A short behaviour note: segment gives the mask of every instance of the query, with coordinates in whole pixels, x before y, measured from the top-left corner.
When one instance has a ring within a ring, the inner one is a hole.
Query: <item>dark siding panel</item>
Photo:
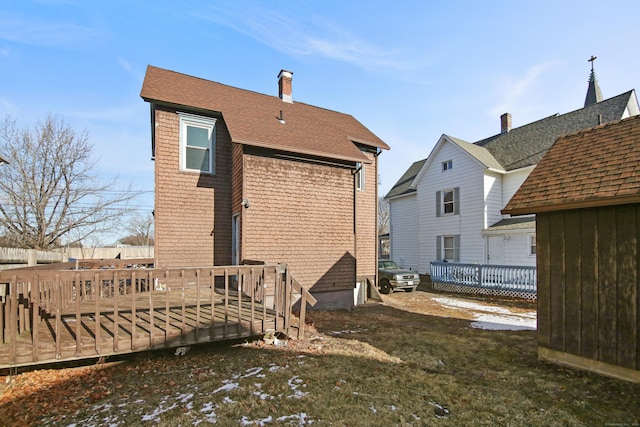
[[[537,329],[538,345],[551,349],[551,338],[550,305],[551,301],[550,296],[550,235],[549,214],[538,214],[536,217],[537,259]]]
[[[640,205],[636,204],[635,206],[636,210],[636,216],[635,220],[636,226],[636,265],[635,263],[636,271],[636,313],[635,326],[636,346],[635,350],[636,358],[636,368],[634,369],[640,370],[640,273],[638,270],[640,267]]]
[[[600,355],[598,359],[615,365],[617,353],[616,314],[617,303],[616,298],[616,242],[615,209],[607,207],[599,209],[598,216],[598,258],[599,280],[598,298],[599,306],[599,343]]]
[[[637,257],[637,248],[636,211],[634,205],[624,205],[616,208],[617,214],[616,220],[617,250],[617,325],[617,364],[624,367],[636,369],[636,358],[637,336],[636,332],[637,318],[637,267],[636,263]]]
[[[565,236],[565,280],[566,313],[565,334],[565,351],[577,355],[581,354],[581,324],[582,320],[581,311],[581,244],[580,237],[582,233],[580,219],[580,211],[575,210],[566,212],[564,220]]]
[[[550,257],[549,261],[550,267],[550,294],[551,348],[560,351],[565,351],[565,337],[564,333],[565,317],[565,265],[564,213],[560,212],[549,213],[550,229]]]
[[[598,280],[597,243],[597,209],[585,209],[581,214],[580,254],[583,261],[581,264],[581,304],[582,318],[581,337],[582,347],[580,355],[586,358],[597,360],[598,356],[599,335],[598,302]]]

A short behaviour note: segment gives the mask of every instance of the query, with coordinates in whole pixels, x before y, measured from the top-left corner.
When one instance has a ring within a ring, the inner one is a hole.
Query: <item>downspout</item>
[[[377,148],[374,155],[375,165],[375,203],[376,207],[375,214],[375,231],[376,237],[375,241],[376,247],[374,261],[375,259],[374,270],[374,279],[373,286],[377,286],[378,280],[378,270],[379,252],[378,250],[380,246],[379,239],[380,237],[378,233],[379,231],[378,227],[379,221],[379,205],[378,207],[379,200],[378,196],[379,192],[378,183],[378,156],[382,153],[382,149]]]
[[[357,167],[352,175],[353,177],[353,222],[354,254],[355,263],[354,278],[353,283],[355,289],[358,277],[358,256],[357,233],[357,185],[356,181],[357,179],[357,175],[362,167],[362,163],[359,168]]]

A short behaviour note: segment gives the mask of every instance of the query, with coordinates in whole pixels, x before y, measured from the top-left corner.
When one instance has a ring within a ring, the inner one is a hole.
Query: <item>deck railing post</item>
[[[17,319],[17,299],[18,287],[17,276],[13,275],[10,282],[9,297],[9,320],[8,337],[10,341],[10,364],[16,364],[17,342],[18,338]]]
[[[95,327],[94,335],[95,337],[95,344],[96,354],[99,355],[101,354],[100,348],[101,332],[101,324],[100,299],[101,289],[102,287],[100,283],[100,273],[96,272],[93,276],[93,280],[94,286],[91,288],[96,290],[95,295],[94,293],[95,303],[94,321]]]
[[[33,361],[36,362],[38,361],[39,330],[40,316],[40,279],[38,274],[36,273],[33,278],[32,285],[30,291],[32,302],[32,349]],[[1,330],[1,324],[0,327]]]

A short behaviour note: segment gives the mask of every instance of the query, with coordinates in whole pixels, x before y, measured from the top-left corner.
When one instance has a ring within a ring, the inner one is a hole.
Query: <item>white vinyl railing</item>
[[[430,273],[432,282],[474,287],[484,289],[490,289],[494,290],[533,293],[537,293],[536,271],[536,267],[526,266],[514,266],[458,263],[439,261],[434,261],[430,263]]]

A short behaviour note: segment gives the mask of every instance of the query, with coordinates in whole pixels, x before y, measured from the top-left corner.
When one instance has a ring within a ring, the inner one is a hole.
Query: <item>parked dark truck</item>
[[[393,261],[381,260],[378,263],[378,283],[380,292],[384,294],[388,294],[394,290],[403,289],[413,292],[420,283],[420,279],[419,274],[410,270],[403,269]]]

